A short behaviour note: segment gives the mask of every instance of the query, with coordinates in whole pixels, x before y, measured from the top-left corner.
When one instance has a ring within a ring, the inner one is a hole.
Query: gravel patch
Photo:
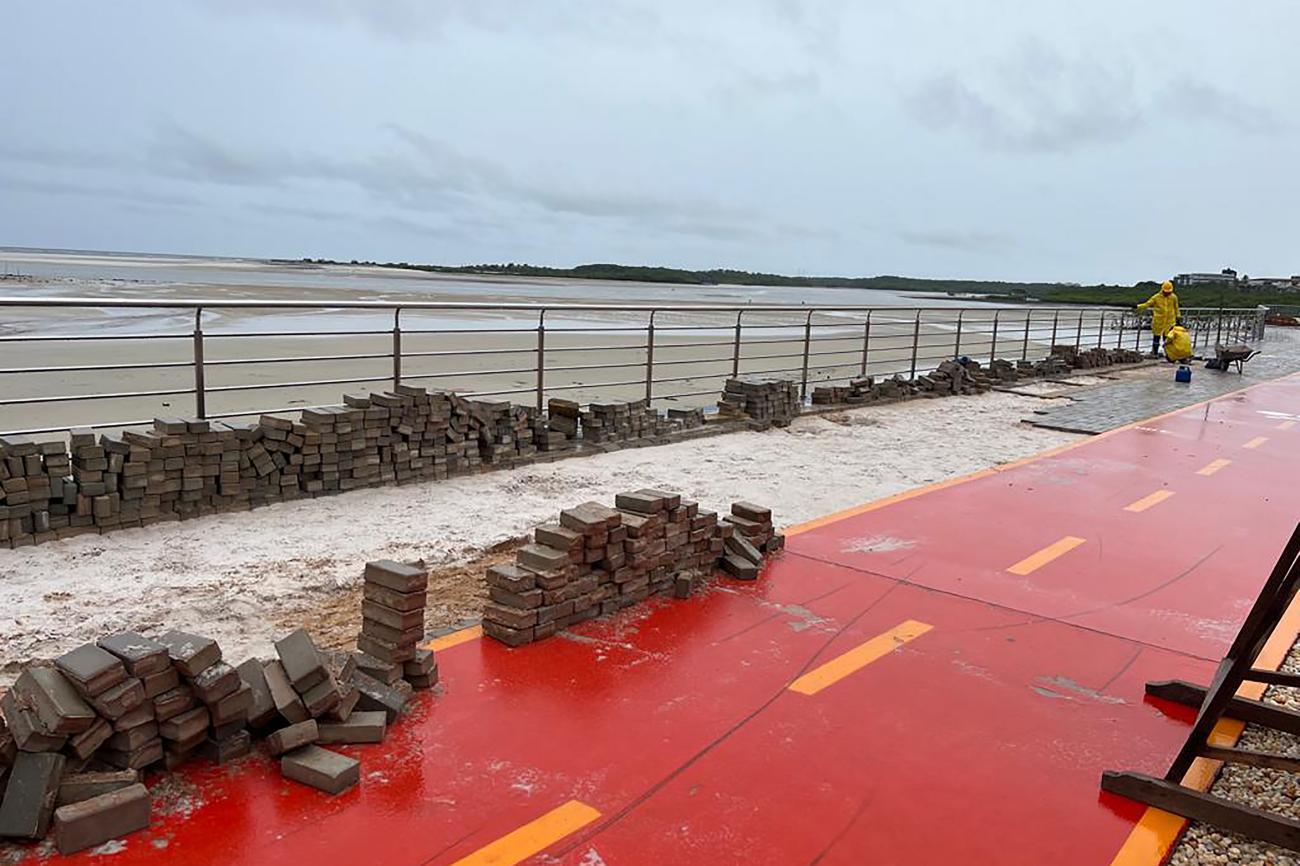
[[[1175,847],[1168,862],[1172,866],[1205,866],[1223,864],[1235,866],[1300,866],[1300,854],[1279,847],[1258,842],[1194,821]],[[1216,795],[1300,821],[1300,774],[1226,763],[1210,791]],[[1240,747],[1274,752],[1300,757],[1300,737],[1248,724],[1239,742]],[[1263,700],[1300,712],[1300,692],[1293,688],[1272,686],[1265,691]],[[1286,671],[1300,673],[1300,641],[1291,648],[1281,668]]]

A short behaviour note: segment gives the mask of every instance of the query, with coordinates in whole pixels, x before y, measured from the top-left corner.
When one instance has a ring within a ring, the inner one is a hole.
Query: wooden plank
[[[1209,759],[1293,772],[1300,772],[1300,758],[1277,753],[1231,747],[1207,745],[1202,748],[1201,756]]]
[[[1281,686],[1300,687],[1300,674],[1281,671],[1274,671],[1257,669],[1253,668],[1244,674],[1243,679],[1249,681]]]
[[[1270,703],[1234,696],[1230,701],[1225,712],[1229,717],[1243,722],[1257,724],[1300,736],[1300,713]],[[1180,680],[1148,682],[1145,692],[1150,696],[1198,709],[1204,701],[1206,690],[1203,686]]]
[[[1300,822],[1214,796],[1189,789],[1170,782],[1143,774],[1130,772],[1104,771],[1100,785],[1104,790],[1189,819],[1201,821],[1228,831],[1300,852]]]
[[[1245,674],[1250,671],[1258,654],[1300,586],[1300,574],[1297,570],[1297,560],[1300,555],[1300,525],[1298,523],[1211,682],[1207,695],[1188,736],[1165,776],[1166,780],[1176,783],[1181,780],[1207,741],[1209,735],[1236,694]]]

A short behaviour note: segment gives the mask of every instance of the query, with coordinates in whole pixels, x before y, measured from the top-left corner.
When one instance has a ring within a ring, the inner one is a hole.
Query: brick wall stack
[[[280,501],[334,494],[364,487],[431,480],[539,459],[538,453],[565,450],[584,440],[602,449],[662,443],[669,434],[703,428],[706,418],[702,409],[672,409],[665,417],[643,400],[591,405],[585,412],[575,401],[551,400],[545,417],[534,408],[466,399],[458,395],[403,384],[389,391],[345,395],[342,405],[263,415],[255,423],[159,417],[150,429],[95,436],[90,430],[74,430],[69,438],[0,437],[0,548],[18,547],[68,537],[260,507]],[[736,396],[736,418],[767,426],[798,410],[793,382],[772,381],[751,402],[746,394],[725,394],[720,406]]]
[[[580,427],[581,407],[577,402],[563,399],[550,399],[547,406],[547,417],[548,431],[553,434],[563,435],[570,442],[578,437]]]
[[[1074,346],[1058,344],[1051,347],[1051,356],[1061,359],[1073,369],[1090,369],[1120,364],[1138,363],[1144,359],[1143,353],[1132,349],[1095,347],[1090,349],[1081,349]]]
[[[797,386],[792,380],[746,377],[728,379],[725,384],[723,397],[719,402],[719,410],[730,413],[742,413],[761,427],[773,426],[785,426],[800,413],[802,403]]]
[[[674,429],[696,429],[705,426],[705,414],[702,408],[681,409],[677,408],[670,408],[666,410],[666,418],[672,424]]]

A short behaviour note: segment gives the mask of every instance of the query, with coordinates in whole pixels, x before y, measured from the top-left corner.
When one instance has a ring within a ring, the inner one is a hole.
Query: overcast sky
[[[806,0],[467,0],[119,0],[7,3],[0,63],[0,245],[451,263],[515,261],[562,265],[599,261],[831,274],[1123,281],[1228,266],[1259,276],[1299,273],[1300,5],[1292,0],[1045,3],[1040,0]]]

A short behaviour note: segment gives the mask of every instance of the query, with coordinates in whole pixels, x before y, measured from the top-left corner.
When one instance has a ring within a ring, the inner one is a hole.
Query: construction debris
[[[366,564],[361,652],[321,651],[306,630],[297,629],[275,642],[275,660],[250,659],[232,668],[215,641],[200,635],[171,630],[153,638],[134,633],[107,635],[49,662],[29,663],[0,701],[0,837],[35,840],[45,837],[53,819],[55,844],[64,853],[81,850],[148,826],[149,794],[139,782],[141,770],[160,765],[169,770],[200,755],[220,765],[250,754],[255,732],[271,756],[280,756],[283,775],[335,795],[358,783],[359,762],[319,747],[318,743],[378,743],[403,711],[414,688],[428,689],[439,681],[434,652],[422,648],[427,577],[423,564],[380,561]]]

